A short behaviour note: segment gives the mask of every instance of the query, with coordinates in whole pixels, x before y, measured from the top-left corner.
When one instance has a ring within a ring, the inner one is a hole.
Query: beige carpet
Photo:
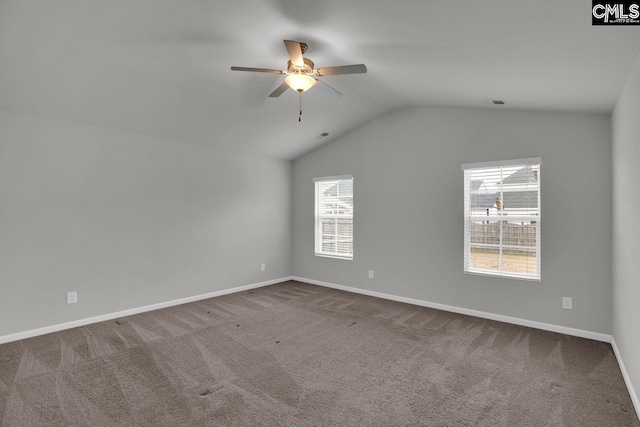
[[[613,352],[608,344],[293,282],[286,283],[83,327],[0,346],[0,418],[2,426],[456,426],[551,426],[640,427]]]

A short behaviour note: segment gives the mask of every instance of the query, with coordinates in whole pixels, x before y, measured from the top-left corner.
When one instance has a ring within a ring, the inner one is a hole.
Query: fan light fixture
[[[230,70],[237,71],[242,71],[268,73],[282,75],[287,75],[284,82],[269,95],[270,98],[278,97],[284,93],[289,87],[298,92],[299,96],[299,114],[298,121],[301,121],[302,111],[302,93],[313,87],[319,82],[318,89],[335,99],[343,95],[338,91],[315,77],[319,77],[346,74],[366,73],[368,68],[363,64],[359,64],[329,67],[316,69],[313,61],[308,58],[302,57],[308,47],[306,43],[289,40],[284,40],[285,47],[290,58],[285,69],[274,69],[242,67],[232,66]]]
[[[285,83],[295,90],[299,93],[299,116],[298,121],[301,122],[302,110],[302,93],[314,86],[316,82],[316,79],[306,74],[295,73],[288,75],[285,79]]]
[[[299,92],[304,92],[306,91],[315,85],[316,81],[314,78],[304,74],[290,74],[285,78],[285,82],[293,89]]]

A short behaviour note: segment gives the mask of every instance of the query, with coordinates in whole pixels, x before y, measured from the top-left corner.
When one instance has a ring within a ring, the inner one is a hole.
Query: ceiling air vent
[[[483,99],[480,101],[484,104],[491,105],[504,105],[507,103],[503,100],[484,99]]]
[[[315,136],[314,138],[317,140],[320,140],[330,135],[328,134],[330,133],[324,132],[320,134]]]

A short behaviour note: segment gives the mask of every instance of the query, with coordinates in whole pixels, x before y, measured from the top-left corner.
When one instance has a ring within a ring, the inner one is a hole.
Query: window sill
[[[353,256],[349,257],[345,256],[335,255],[329,254],[315,253],[315,256],[324,258],[328,258],[344,260],[352,261],[353,260]]]
[[[522,276],[506,274],[502,274],[483,270],[464,270],[464,273],[470,275],[483,276],[499,278],[507,279],[511,279],[524,281],[535,282],[541,282],[541,277]]]

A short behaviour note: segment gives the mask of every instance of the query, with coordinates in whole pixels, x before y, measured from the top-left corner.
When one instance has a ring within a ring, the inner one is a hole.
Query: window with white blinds
[[[315,255],[347,259],[353,259],[353,176],[340,176],[338,177],[315,178]]]
[[[465,244],[464,271],[468,273],[503,276],[513,278],[539,281],[541,276],[540,255],[540,223],[541,219],[540,198],[540,174],[541,158],[462,165],[464,176],[464,198]]]

